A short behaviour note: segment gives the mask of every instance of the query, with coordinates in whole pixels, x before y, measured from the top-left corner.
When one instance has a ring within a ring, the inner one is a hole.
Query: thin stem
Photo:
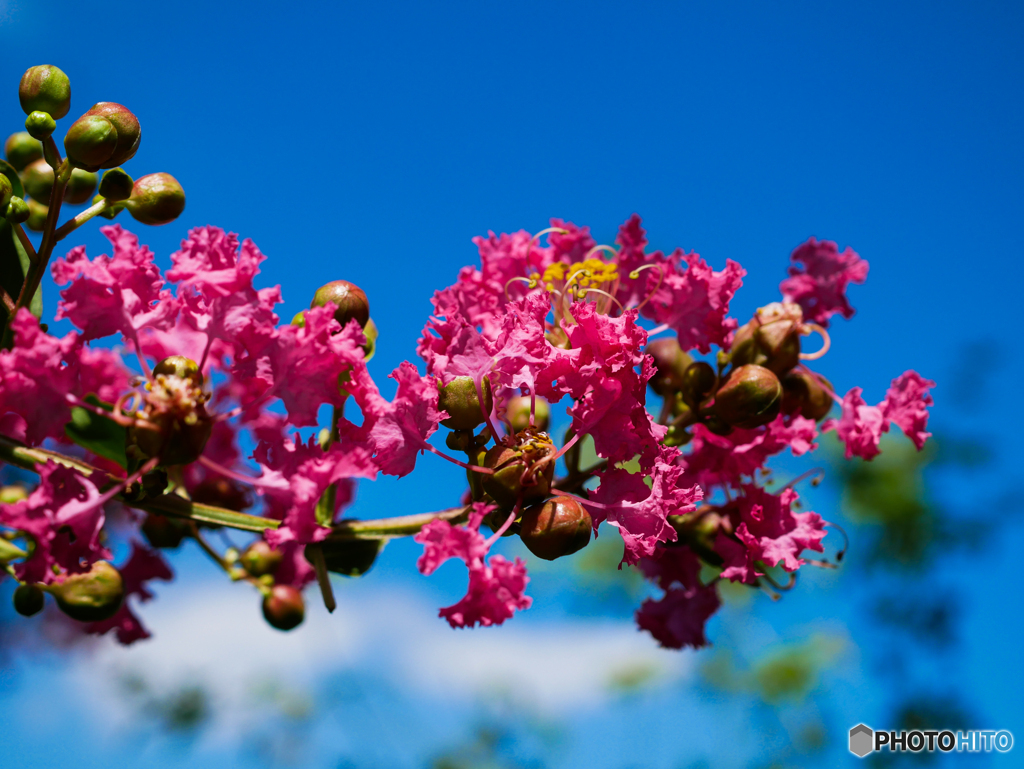
[[[492,545],[506,532],[515,520],[519,513],[519,509],[521,504],[521,500],[519,500],[505,521],[498,530],[494,532],[492,536],[485,540],[485,547],[489,550]]]
[[[233,471],[226,467],[205,456],[200,456],[197,461],[205,467],[227,478],[256,487],[280,490],[284,487],[280,481],[268,481],[261,477],[252,477]]]
[[[648,332],[648,339],[654,336],[663,332],[671,329],[670,325],[666,323],[658,326]]]
[[[16,309],[15,302],[3,287],[0,285],[0,298],[7,312],[7,316],[12,316]]]
[[[322,547],[317,544],[306,549],[314,568],[325,606],[329,613],[333,613],[337,606],[323,554]]]
[[[52,135],[43,140],[43,147],[45,160],[53,169],[56,173],[63,162],[60,153],[55,141]]]
[[[470,465],[447,455],[437,449],[425,441],[421,447],[440,457],[465,469],[485,474],[494,474],[494,469],[483,467],[475,465]]]
[[[441,511],[382,519],[368,520],[342,520],[336,523],[326,541],[346,540],[384,536],[392,537],[416,534],[426,525],[435,520],[443,520],[451,522],[468,519],[469,508],[462,506]]]
[[[96,216],[104,212],[113,205],[104,198],[78,214],[56,230],[54,234],[54,242],[59,242],[80,226]]]

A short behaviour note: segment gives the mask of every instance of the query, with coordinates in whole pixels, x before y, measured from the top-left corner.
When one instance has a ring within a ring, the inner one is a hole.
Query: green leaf
[[[126,428],[111,419],[99,415],[82,407],[73,407],[71,411],[72,419],[65,427],[65,432],[70,439],[79,445],[126,468],[128,464],[125,451]],[[92,395],[85,397],[86,402],[109,411],[109,406]]]
[[[30,266],[30,260],[10,223],[0,217],[0,285],[15,301],[19,295]],[[42,290],[40,286],[28,309],[39,319],[42,315]],[[6,311],[0,304],[0,319],[6,322]]]
[[[7,176],[12,185],[13,195],[21,198],[25,198],[25,192],[19,174],[11,164],[5,160],[0,159],[0,174]]]

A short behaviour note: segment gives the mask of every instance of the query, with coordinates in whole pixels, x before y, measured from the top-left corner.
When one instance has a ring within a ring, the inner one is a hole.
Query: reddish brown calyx
[[[282,553],[272,547],[265,541],[261,539],[253,542],[241,555],[238,560],[242,566],[251,576],[258,577],[273,574],[281,564],[283,557]]]
[[[692,358],[682,350],[675,337],[656,339],[648,344],[645,349],[646,353],[652,356],[654,361],[655,373],[647,383],[655,393],[661,396],[665,396],[679,391],[682,387],[685,373],[693,362]]]
[[[833,403],[833,397],[830,383],[819,375],[812,374],[806,371],[794,370],[786,374],[781,381],[783,389],[782,412],[786,414],[799,414],[803,417],[817,421],[825,418],[831,410]]]
[[[161,465],[178,465],[193,462],[200,456],[212,432],[213,424],[204,407],[210,396],[203,391],[203,375],[195,362],[182,356],[172,356],[158,363],[154,369],[152,381],[147,384],[147,392],[143,395],[144,407],[137,416],[141,423],[128,428],[126,450],[130,456],[159,459]]]
[[[274,585],[264,598],[262,604],[262,610],[264,618],[272,627],[284,631],[293,629],[303,622],[305,609],[303,597],[299,591],[289,585]]]
[[[782,388],[778,378],[773,372],[763,366],[748,364],[736,368],[715,395],[714,412],[724,423],[733,427],[749,429],[769,423],[780,413],[782,398]]]
[[[546,560],[553,560],[579,551],[589,543],[593,526],[591,517],[584,507],[575,499],[568,497],[557,497],[532,506],[523,512],[520,522],[520,537],[528,549],[535,555]]]
[[[736,333],[730,353],[730,359],[735,366],[755,364],[769,369],[780,376],[799,364],[801,348],[800,337],[804,329],[802,311],[799,305],[786,302],[770,304],[757,310],[752,320],[739,329]]]
[[[356,320],[361,327],[365,327],[370,319],[370,309],[367,296],[364,291],[354,284],[345,280],[336,280],[322,286],[316,291],[310,306],[312,308],[325,306],[329,303],[335,306],[334,317],[343,328],[352,320]]]
[[[518,503],[529,504],[543,500],[549,495],[555,467],[553,459],[557,451],[550,437],[546,433],[528,428],[514,435],[514,444],[510,446],[501,444],[492,447],[485,455],[484,466],[493,469],[493,473],[482,477],[483,490],[503,509],[510,510]]]

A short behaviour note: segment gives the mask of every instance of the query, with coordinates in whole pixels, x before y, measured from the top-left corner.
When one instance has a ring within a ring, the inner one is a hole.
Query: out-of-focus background
[[[455,563],[424,579],[413,568],[418,545],[392,542],[368,576],[334,584],[341,607],[329,617],[310,589],[306,624],[286,635],[264,625],[253,590],[231,583],[187,544],[171,560],[179,576],[138,612],[155,636],[126,650],[109,639],[76,645],[11,612],[8,583],[0,588],[0,719],[5,755],[22,767],[538,767],[819,767],[856,763],[845,747],[850,726],[1008,729],[1023,740],[1020,559],[1021,225],[1024,220],[1024,12],[1015,3],[434,3],[92,2],[0,0],[0,114],[7,133],[22,129],[16,83],[30,64],[57,63],[72,79],[72,119],[97,101],[121,101],[139,116],[145,139],[128,172],[171,171],[187,189],[188,207],[179,222],[155,229],[125,221],[166,263],[189,227],[212,223],[253,239],[269,257],[257,285],[281,284],[288,318],[326,281],[346,277],[366,289],[381,336],[371,370],[379,380],[414,352],[432,294],[477,257],[469,238],[489,231],[540,230],[553,215],[586,225],[605,243],[634,210],[643,216],[653,247],[695,249],[717,268],[738,259],[749,273],[732,309],[741,320],[776,297],[791,249],[811,235],[854,247],[871,264],[867,284],[850,288],[856,317],[832,324],[833,349],[817,368],[843,391],[856,384],[876,403],[893,377],[910,367],[935,380],[934,443],[920,455],[898,433],[875,463],[848,463],[824,440],[825,484],[803,490],[810,507],[847,528],[851,545],[841,570],[804,567],[796,588],[777,601],[746,588],[724,589],[725,607],[708,625],[712,648],[681,653],[662,650],[631,623],[646,588],[634,575],[615,571],[620,546],[610,535],[553,566],[529,557],[534,606],[502,627],[455,632],[435,615],[464,592],[465,572]],[[360,485],[351,513],[365,518],[453,505],[464,486],[460,471],[428,455],[411,477]],[[933,756],[939,766],[1014,766],[1023,746],[1011,753]],[[91,224],[69,239],[101,254],[107,245]],[[788,458],[776,465],[779,479],[792,478],[812,465]],[[497,546],[505,554],[530,555],[509,538]],[[57,295],[50,283],[44,300],[51,318]]]

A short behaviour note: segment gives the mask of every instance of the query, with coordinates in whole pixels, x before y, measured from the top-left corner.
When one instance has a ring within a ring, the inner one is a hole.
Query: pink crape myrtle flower
[[[688,647],[699,648],[707,645],[705,630],[706,621],[719,609],[720,601],[714,585],[703,586],[699,578],[701,562],[691,549],[680,547],[658,547],[654,558],[642,558],[638,566],[647,579],[656,583],[665,593],[659,600],[646,599],[635,614],[638,627],[649,632],[663,647],[677,649]]]
[[[118,642],[126,645],[151,637],[151,633],[144,627],[129,605],[129,598],[135,596],[142,602],[149,601],[154,597],[148,588],[146,583],[153,580],[172,581],[174,575],[168,564],[158,552],[133,541],[131,554],[127,562],[117,569],[121,575],[124,587],[124,600],[118,612],[108,619],[89,623],[83,628],[87,634],[102,635],[114,629]]]
[[[445,618],[453,628],[499,625],[512,617],[515,611],[529,608],[533,600],[524,594],[528,581],[525,564],[518,557],[512,562],[496,554],[485,560],[492,543],[478,532],[485,515],[494,509],[493,505],[474,503],[471,508],[469,520],[465,526],[453,526],[449,522],[438,519],[430,522],[414,537],[414,541],[424,545],[424,551],[417,563],[420,572],[428,576],[449,558],[457,558],[463,561],[469,569],[469,586],[466,595],[456,604],[439,610],[439,616]]]
[[[791,260],[795,265],[789,268],[790,277],[781,283],[780,289],[785,300],[799,304],[804,312],[804,320],[827,327],[830,317],[837,313],[848,319],[853,316],[854,311],[845,294],[849,283],[864,284],[870,265],[850,248],[840,253],[834,241],[818,241],[813,237],[792,251]]]

